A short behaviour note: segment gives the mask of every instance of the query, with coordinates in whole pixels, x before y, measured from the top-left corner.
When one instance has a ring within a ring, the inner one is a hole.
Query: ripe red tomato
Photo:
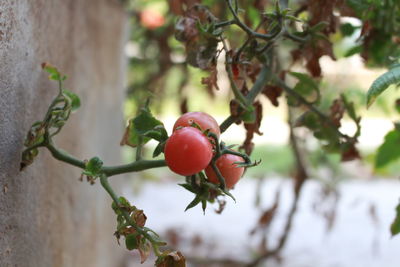
[[[165,21],[165,19],[163,15],[157,11],[152,9],[144,9],[140,14],[140,22],[142,25],[143,26],[151,30],[158,28],[164,25]]]
[[[177,130],[170,136],[166,143],[164,151],[167,166],[174,172],[181,175],[187,176],[195,174],[206,168],[212,158],[213,152],[211,143],[208,139],[199,129],[192,127],[185,127]]]
[[[226,187],[229,189],[233,188],[234,186],[239,180],[243,174],[244,170],[244,167],[237,167],[237,164],[234,164],[234,162],[244,162],[242,157],[230,154],[225,154],[220,157],[216,160],[216,165],[221,174],[225,178]],[[215,184],[219,184],[218,178],[211,165],[210,165],[204,170],[207,176],[209,181]]]
[[[175,123],[173,129],[174,132],[178,127],[186,127],[190,126],[194,122],[204,131],[208,129],[212,132],[216,134],[219,139],[220,133],[220,129],[218,124],[214,118],[208,114],[203,112],[189,112],[184,114],[180,117],[178,119]]]

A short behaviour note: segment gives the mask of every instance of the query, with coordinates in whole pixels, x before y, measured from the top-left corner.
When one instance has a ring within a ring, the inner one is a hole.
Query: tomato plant
[[[236,162],[244,162],[240,156],[229,154],[224,154],[216,160],[216,166],[220,172],[225,181],[227,189],[232,189],[242,176],[244,172],[244,167],[237,166]],[[215,184],[219,184],[219,180],[216,173],[210,164],[205,170],[206,175],[209,181]]]
[[[218,138],[220,135],[220,130],[219,126],[217,122],[213,117],[206,113],[202,112],[189,112],[184,114],[180,117],[178,119],[175,123],[173,127],[173,128],[175,132],[178,127],[183,127],[192,126],[193,124],[194,123],[198,125],[201,129],[203,131],[209,130],[211,132],[215,134],[216,134]]]
[[[213,152],[211,143],[205,135],[199,129],[192,127],[185,127],[175,131],[169,138],[166,143],[164,152],[167,165],[173,172],[182,175],[187,176],[195,174],[206,168],[212,158]]]

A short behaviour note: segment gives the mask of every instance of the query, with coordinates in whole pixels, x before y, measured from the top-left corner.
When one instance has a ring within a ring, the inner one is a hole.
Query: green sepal
[[[71,102],[71,111],[73,112],[75,111],[80,107],[81,103],[80,99],[78,95],[68,90],[64,89],[62,91],[63,95],[69,98],[70,98]]]
[[[98,177],[101,173],[103,162],[97,157],[92,157],[86,164],[85,169],[82,173],[82,174],[93,177]]]
[[[177,184],[180,186],[193,193],[197,193],[190,184],[185,183],[183,184]]]
[[[194,207],[202,201],[200,200],[202,200],[200,196],[196,195],[196,196],[193,200],[193,201],[189,203],[189,205],[185,208],[185,212],[189,209],[193,208]]]
[[[153,153],[152,157],[154,158],[160,155],[160,154],[164,152],[165,144],[167,142],[160,142],[156,147],[153,152]]]

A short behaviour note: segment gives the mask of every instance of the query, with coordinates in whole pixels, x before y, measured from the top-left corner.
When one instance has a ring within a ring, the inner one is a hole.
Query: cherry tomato
[[[140,14],[140,22],[142,25],[143,26],[151,30],[158,28],[164,25],[165,21],[165,19],[163,15],[157,11],[152,9],[144,9]]]
[[[214,118],[208,114],[203,112],[189,112],[184,114],[180,117],[178,119],[175,123],[173,128],[175,132],[178,127],[186,127],[190,126],[194,122],[204,131],[208,129],[212,132],[216,134],[219,139],[220,133],[220,129],[218,124]]]
[[[199,129],[192,127],[185,127],[177,130],[170,136],[166,143],[164,151],[166,163],[171,170],[176,173],[185,176],[187,176],[195,174],[206,168],[212,158],[213,152],[211,143],[208,139]]]
[[[243,174],[244,170],[244,167],[237,167],[237,164],[234,164],[234,162],[244,162],[242,157],[230,154],[225,154],[220,157],[216,160],[216,165],[221,174],[225,178],[226,187],[229,189],[233,188],[234,186],[239,180]],[[209,181],[215,184],[219,184],[218,178],[211,165],[210,165],[204,170],[207,176]]]

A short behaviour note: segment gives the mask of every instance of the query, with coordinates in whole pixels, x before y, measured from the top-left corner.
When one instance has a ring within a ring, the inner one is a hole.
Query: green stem
[[[122,209],[120,209],[121,212],[127,222],[140,234],[148,240],[152,244],[153,250],[156,256],[160,256],[162,254],[159,250],[158,246],[152,237],[145,231],[140,227],[135,224],[132,220],[128,212]],[[110,185],[108,181],[108,176],[104,174],[100,176],[100,180],[101,184],[103,187],[111,197],[118,207],[122,206],[121,205],[121,204],[118,197]]]
[[[102,171],[108,176],[112,176],[124,173],[131,172],[136,172],[152,168],[165,167],[166,165],[166,161],[164,160],[138,160],[140,161],[136,161],[129,164],[114,166],[103,166]]]
[[[230,21],[226,21],[220,22],[215,24],[215,28],[223,27],[228,26],[234,24],[235,24],[235,20],[228,20]]]
[[[220,127],[220,129],[221,133],[225,132],[232,124],[239,120],[240,119],[234,116],[231,115],[223,121],[219,127]]]
[[[53,156],[55,158],[59,160],[70,164],[80,168],[85,169],[86,165],[84,161],[79,160],[74,157],[66,152],[55,147],[54,143],[50,140],[46,146]]]
[[[249,92],[246,96],[248,103],[253,103],[253,102],[259,93],[260,94],[264,88],[265,85],[271,77],[270,72],[271,74],[271,70],[268,67],[264,66],[263,67],[260,73],[257,78],[253,86]]]
[[[228,7],[234,17],[235,23],[238,26],[250,36],[268,41],[275,37],[276,35],[276,33],[270,34],[262,34],[254,31],[242,22],[235,11],[232,5],[231,0],[226,0]]]
[[[271,79],[271,77],[269,69],[265,66],[264,66],[261,71],[256,81],[251,89],[245,98],[247,103],[251,103],[254,101],[258,94],[260,94],[264,88],[265,84]],[[221,133],[225,132],[232,124],[239,120],[239,118],[231,115],[220,125],[220,129]]]
[[[152,168],[162,167],[166,166],[165,160],[140,160],[129,164],[113,166],[106,166],[102,167],[102,172],[106,175],[110,177],[116,175],[129,172],[136,172]],[[55,158],[59,160],[83,169],[87,168],[85,162],[80,160],[76,158],[64,151],[55,147],[54,143],[50,140],[45,146],[46,146],[53,156]]]
[[[229,57],[228,48],[224,38],[221,37],[221,40],[223,44],[224,49],[226,53],[225,62],[225,67],[227,72],[231,87],[232,91],[233,92],[235,97],[243,107],[244,109],[247,105],[247,103],[246,99],[241,92],[237,86],[234,79],[231,67],[231,65],[229,65],[233,62],[229,62]]]

